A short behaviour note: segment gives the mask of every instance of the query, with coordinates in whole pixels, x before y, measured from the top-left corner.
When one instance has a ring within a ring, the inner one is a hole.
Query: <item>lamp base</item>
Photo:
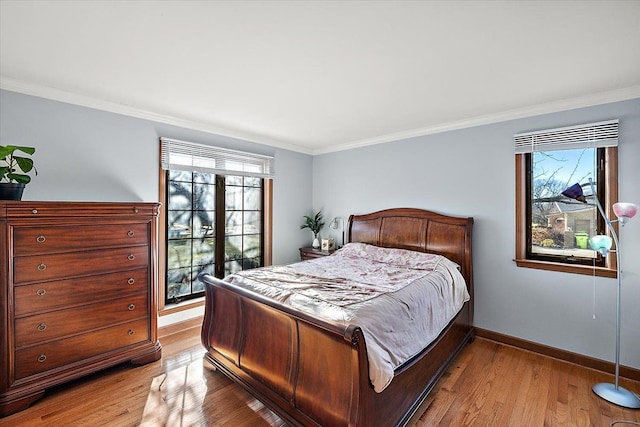
[[[597,383],[592,388],[593,392],[602,398],[619,406],[634,409],[640,409],[640,397],[634,393],[620,386],[617,389],[614,384],[606,383]]]

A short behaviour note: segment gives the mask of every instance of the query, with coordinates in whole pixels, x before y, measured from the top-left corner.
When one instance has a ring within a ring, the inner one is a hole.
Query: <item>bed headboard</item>
[[[416,251],[440,254],[459,264],[461,268],[471,295],[473,290],[472,273],[472,234],[473,218],[448,216],[425,210],[412,208],[394,208],[362,215],[350,215],[347,227],[347,242],[357,242],[366,243],[381,247],[406,249]]]

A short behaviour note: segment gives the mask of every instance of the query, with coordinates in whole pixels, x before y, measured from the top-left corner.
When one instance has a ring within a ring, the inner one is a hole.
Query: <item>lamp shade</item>
[[[628,220],[628,219],[633,218],[636,214],[638,210],[638,206],[635,203],[619,202],[613,205],[613,210],[615,214],[618,218],[621,224],[625,224]]]
[[[576,183],[562,192],[561,194],[569,198],[578,200],[582,202],[586,202],[586,200],[584,196],[582,186],[578,183]]]
[[[602,256],[606,256],[610,250],[613,242],[611,237],[604,235],[594,235],[589,240],[590,246],[595,250],[599,252]]]

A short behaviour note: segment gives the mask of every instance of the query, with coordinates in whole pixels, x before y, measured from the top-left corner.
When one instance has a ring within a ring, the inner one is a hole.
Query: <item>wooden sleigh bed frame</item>
[[[435,341],[419,354],[396,370],[392,382],[380,393],[376,393],[370,383],[366,343],[361,329],[356,325],[345,326],[316,319],[309,315],[208,275],[200,279],[205,283],[206,303],[202,331],[202,342],[206,350],[205,360],[243,387],[292,425],[311,426],[406,426],[421,415],[426,398],[453,359],[474,336],[473,319],[473,291],[471,242],[473,218],[452,217],[420,209],[399,208],[385,210],[364,215],[351,215],[347,225],[347,241],[368,243],[376,246],[442,254],[460,265],[471,298]]]

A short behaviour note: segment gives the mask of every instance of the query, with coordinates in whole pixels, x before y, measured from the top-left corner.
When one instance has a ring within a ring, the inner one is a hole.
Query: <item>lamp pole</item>
[[[624,388],[619,386],[620,350],[621,301],[621,264],[620,249],[618,237],[612,224],[620,220],[610,220],[606,215],[598,199],[593,181],[589,177],[589,182],[598,209],[608,227],[615,244],[617,279],[616,331],[615,368],[615,384],[605,383],[597,383],[592,388],[595,394],[608,401],[621,406],[635,409],[640,407],[640,397],[634,393]]]

